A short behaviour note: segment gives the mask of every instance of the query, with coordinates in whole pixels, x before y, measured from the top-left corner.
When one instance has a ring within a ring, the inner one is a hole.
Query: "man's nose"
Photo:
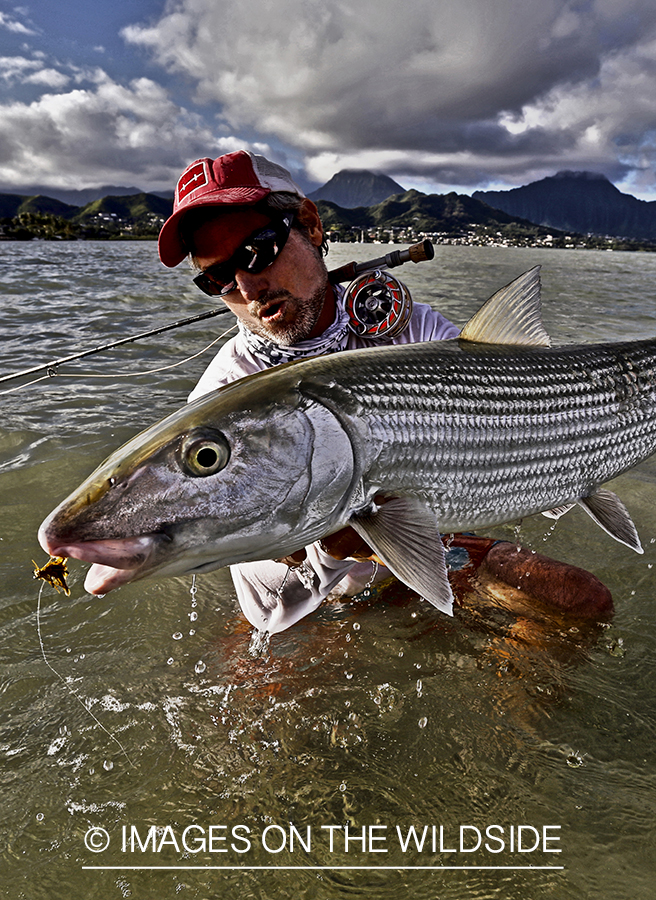
[[[269,281],[266,269],[259,273],[253,273],[243,270],[237,270],[235,274],[235,279],[239,290],[246,302],[251,302],[260,298],[269,289]]]

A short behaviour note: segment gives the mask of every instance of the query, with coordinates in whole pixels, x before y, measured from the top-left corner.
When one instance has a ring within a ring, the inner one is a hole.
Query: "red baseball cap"
[[[226,154],[215,159],[206,158],[198,159],[187,167],[178,181],[174,197],[173,212],[160,231],[158,245],[160,260],[168,267],[175,267],[186,257],[187,251],[180,240],[179,223],[189,209],[205,206],[254,205],[270,193],[284,191],[304,197],[303,193],[293,181],[287,170],[262,156],[242,150]]]

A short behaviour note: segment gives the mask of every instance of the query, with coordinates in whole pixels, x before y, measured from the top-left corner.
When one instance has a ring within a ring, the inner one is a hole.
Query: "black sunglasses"
[[[273,221],[246,239],[229,260],[210,266],[192,280],[208,296],[222,296],[236,289],[235,270],[258,274],[271,265],[282,251],[288,239],[294,218],[294,213],[288,213]]]

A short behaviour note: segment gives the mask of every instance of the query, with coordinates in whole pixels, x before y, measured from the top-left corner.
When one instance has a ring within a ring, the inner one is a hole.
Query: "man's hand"
[[[361,561],[370,560],[383,564],[371,548],[352,527],[348,526],[324,538],[320,542],[321,549],[334,558],[340,560],[348,558],[354,558]]]
[[[370,560],[382,565],[386,564],[375,554],[372,549],[351,526],[346,527],[324,538],[319,542],[322,549],[331,556],[339,560],[347,558],[354,558],[360,561]],[[375,495],[374,502],[377,506],[381,506],[393,498],[382,495]]]
[[[293,568],[300,567],[307,557],[307,551],[302,547],[301,549],[288,556],[274,560],[274,561],[286,564],[288,567]]]

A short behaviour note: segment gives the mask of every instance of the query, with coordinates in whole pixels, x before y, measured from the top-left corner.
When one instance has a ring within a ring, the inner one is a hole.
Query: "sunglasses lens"
[[[230,260],[209,267],[194,278],[194,283],[208,296],[222,296],[236,289],[235,274],[237,269],[257,275],[272,264],[285,246],[293,220],[293,215],[287,215],[249,238],[236,252]]]
[[[235,289],[234,270],[231,278],[227,280],[218,277],[212,272],[208,270],[194,277],[193,281],[199,289],[209,296],[221,296],[230,292]]]

